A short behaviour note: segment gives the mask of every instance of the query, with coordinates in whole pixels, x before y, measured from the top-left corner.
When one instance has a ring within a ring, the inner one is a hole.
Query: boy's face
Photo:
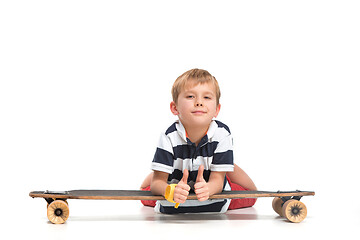
[[[178,97],[177,104],[175,102],[171,102],[170,106],[173,114],[177,115],[182,124],[186,127],[208,127],[213,118],[217,116],[220,110],[220,104],[217,105],[216,98],[216,90],[214,84],[208,83],[201,84],[193,85],[187,84],[181,92]]]

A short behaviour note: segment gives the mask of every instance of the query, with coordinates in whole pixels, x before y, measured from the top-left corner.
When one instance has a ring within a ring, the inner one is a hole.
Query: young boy
[[[173,201],[180,204],[179,208],[174,208],[174,203],[166,201],[142,201],[145,206],[155,206],[155,211],[165,213],[214,212],[225,212],[229,209],[254,206],[256,199],[238,199],[234,200],[224,199],[207,199],[212,195],[227,190],[256,190],[256,186],[243,170],[233,163],[232,137],[229,128],[219,121],[213,120],[219,113],[221,106],[219,102],[220,96],[220,91],[217,80],[207,70],[193,69],[184,73],[176,79],[172,88],[173,101],[169,104],[171,112],[178,117],[178,121],[171,125],[161,137],[152,164],[153,173],[146,178],[141,186],[141,190],[150,190],[155,195],[165,195],[165,190],[169,184],[177,184],[174,190]],[[194,191],[198,200],[186,200],[188,195],[188,193]]]

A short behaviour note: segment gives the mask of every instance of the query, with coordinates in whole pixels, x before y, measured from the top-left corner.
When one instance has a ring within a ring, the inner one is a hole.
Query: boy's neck
[[[200,127],[196,127],[192,126],[193,127],[188,127],[184,126],[187,134],[187,136],[190,140],[192,142],[196,144],[197,147],[201,140],[207,133],[209,126]]]

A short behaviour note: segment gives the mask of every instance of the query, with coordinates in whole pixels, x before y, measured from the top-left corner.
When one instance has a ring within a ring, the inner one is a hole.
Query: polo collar
[[[184,126],[183,125],[180,120],[177,120],[176,123],[176,128],[178,133],[182,139],[186,142],[188,142],[187,134]],[[212,122],[211,122],[208,130],[206,135],[205,135],[207,139],[206,141],[208,141],[214,136],[215,132],[218,127],[216,121],[212,120]],[[204,144],[203,139],[205,138],[203,138],[200,143],[199,145],[202,144]]]

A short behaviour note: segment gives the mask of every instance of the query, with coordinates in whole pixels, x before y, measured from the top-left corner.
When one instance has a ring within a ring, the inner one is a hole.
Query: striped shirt
[[[185,129],[181,122],[177,121],[169,127],[165,133],[161,134],[158,146],[151,166],[152,170],[169,173],[168,183],[178,183],[182,178],[184,168],[189,170],[188,184],[193,191],[200,165],[204,165],[204,172],[203,177],[207,182],[212,171],[225,172],[229,172],[233,171],[233,148],[232,137],[229,129],[226,125],[219,121],[213,120],[210,125],[206,135],[201,140],[199,144],[192,143],[187,136]],[[225,212],[230,202],[228,199],[217,199],[200,202],[196,200],[188,200],[175,209],[174,204],[166,201],[158,201],[155,210],[159,212],[168,213],[203,212]],[[230,190],[230,187],[225,178],[223,190]]]

